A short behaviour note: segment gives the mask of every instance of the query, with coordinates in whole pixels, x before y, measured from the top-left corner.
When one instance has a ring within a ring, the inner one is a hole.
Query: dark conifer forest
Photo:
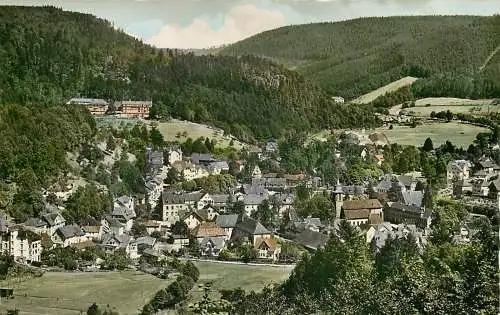
[[[318,84],[331,95],[339,95],[348,99],[352,99],[405,76],[423,78],[414,85],[414,92],[418,97],[433,96],[446,96],[480,98],[500,97],[500,54],[498,50],[500,43],[500,15],[487,17],[469,16],[435,16],[381,17],[363,18],[341,22],[286,26],[278,29],[262,33],[224,48],[220,53],[227,55],[245,55],[249,54],[266,57],[292,68]]]

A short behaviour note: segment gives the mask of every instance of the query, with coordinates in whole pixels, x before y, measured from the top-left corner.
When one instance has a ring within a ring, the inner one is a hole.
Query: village
[[[323,247],[340,222],[347,221],[364,237],[374,253],[380,250],[388,239],[413,237],[421,248],[425,247],[433,216],[432,197],[426,189],[426,179],[420,171],[403,174],[383,173],[375,183],[367,181],[363,184],[355,185],[344,184],[338,180],[335,184],[325,184],[320,177],[305,173],[293,174],[263,173],[257,164],[245,165],[245,159],[233,162],[209,153],[192,153],[186,157],[180,146],[169,145],[161,148],[148,148],[146,152],[147,172],[144,177],[145,194],[140,196],[124,195],[114,198],[108,213],[102,217],[91,218],[83,224],[70,223],[63,215],[64,207],[50,203],[49,198],[45,199],[46,211],[21,223],[15,223],[3,218],[0,223],[0,251],[7,253],[20,263],[43,266],[42,254],[44,250],[70,247],[78,251],[96,248],[106,253],[123,252],[131,261],[130,267],[136,268],[140,263],[165,260],[168,256],[189,259],[218,260],[280,264],[295,263],[301,251],[312,251]],[[483,157],[476,163],[466,160],[451,160],[446,167],[446,186],[437,194],[451,198],[471,207],[500,207],[500,168],[491,158]],[[229,173],[231,163],[236,173],[246,171],[251,176],[245,181],[237,181],[225,191],[213,193],[200,189],[187,191],[168,182],[167,178],[175,173],[178,181],[182,182]],[[319,195],[327,199],[331,208],[327,217],[300,216],[296,208],[299,199],[308,199]],[[373,161],[380,167],[384,159],[383,153],[374,143],[362,142],[355,133],[348,133],[340,140],[360,147],[360,159]],[[278,141],[271,140],[259,146],[250,146],[245,150],[259,161],[280,163]],[[453,241],[466,244],[477,231],[474,224],[475,220],[486,216],[470,212]],[[129,118],[148,118],[151,102],[131,102],[122,103],[122,114]],[[101,100],[73,99],[68,104],[90,106],[94,115],[103,115],[107,103]],[[103,261],[98,259],[94,261],[78,261],[78,270],[98,270]],[[144,206],[157,211],[154,217],[145,218],[138,215],[136,209]],[[142,226],[144,233],[133,231],[135,226]],[[342,159],[341,152],[331,152],[337,159]],[[63,193],[59,193],[60,198],[69,198]],[[265,222],[259,221],[266,216]]]

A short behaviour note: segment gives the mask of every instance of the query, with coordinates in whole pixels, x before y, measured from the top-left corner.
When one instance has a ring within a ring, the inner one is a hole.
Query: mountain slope
[[[428,77],[434,87],[442,81],[435,78],[453,78],[457,85],[464,84],[473,84],[467,92],[469,97],[500,97],[500,84],[496,78],[500,73],[500,62],[494,57],[489,61],[483,73],[479,73],[479,68],[500,43],[500,16],[487,17],[465,16],[414,16],[405,17],[363,18],[343,22],[310,24],[285,27],[259,34],[223,49],[220,53],[227,55],[242,55],[249,54],[267,57],[297,70],[302,74],[314,80],[332,95],[339,95],[352,99],[405,76]],[[459,93],[461,87],[451,88],[439,93]],[[416,85],[416,91],[420,91],[418,84],[426,85],[426,79]],[[426,91],[428,95],[433,91]]]
[[[113,28],[109,22],[84,14],[68,12],[51,7],[2,7],[0,11],[0,96],[0,102],[31,104],[44,103],[59,103],[77,95],[110,99],[152,99],[154,103],[153,114],[164,117],[168,115],[192,121],[213,124],[226,130],[241,138],[263,138],[280,135],[288,129],[307,130],[312,128],[343,127],[375,124],[369,108],[355,109],[335,105],[323,95],[322,90],[298,74],[283,67],[256,57],[200,56],[173,51],[156,49]]]

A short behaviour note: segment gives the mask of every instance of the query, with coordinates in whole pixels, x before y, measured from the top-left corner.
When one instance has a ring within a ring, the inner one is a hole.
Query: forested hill
[[[59,104],[76,95],[109,99],[145,99],[154,101],[153,114],[165,117],[169,115],[187,120],[212,124],[229,131],[240,138],[280,136],[285,130],[333,127],[350,127],[375,124],[369,108],[351,108],[334,105],[323,94],[322,90],[296,73],[280,66],[256,57],[201,56],[154,48],[114,28],[109,22],[90,15],[64,11],[53,7],[25,7],[3,6],[0,10],[0,103],[10,103],[36,105],[40,103]]]
[[[248,54],[267,57],[297,70],[305,76],[314,80],[332,95],[339,95],[352,99],[405,76],[425,77],[415,87],[415,94],[425,96],[490,97],[500,97],[500,53],[496,53],[482,70],[482,65],[500,44],[500,15],[489,17],[465,16],[428,16],[365,18],[333,23],[323,23],[289,26],[262,33],[225,48],[219,53],[226,55],[244,55]]]

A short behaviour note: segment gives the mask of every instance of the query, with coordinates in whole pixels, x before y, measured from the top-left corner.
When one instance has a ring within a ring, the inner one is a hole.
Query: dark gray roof
[[[422,213],[424,212],[422,208],[420,207],[406,205],[402,203],[398,202],[388,202],[387,205],[392,209],[401,210],[399,211],[407,212]]]
[[[102,106],[109,105],[107,104],[109,103],[102,99],[82,98],[71,98],[67,103],[67,104],[84,105]]]
[[[129,220],[135,218],[136,214],[134,210],[126,206],[126,203],[130,202],[131,200],[126,198],[130,198],[129,197],[123,196],[116,200],[113,206],[112,216],[117,217],[121,217],[125,219],[125,220]]]
[[[423,206],[423,202],[424,192],[422,191],[404,191],[400,192],[402,193],[403,200],[406,205],[411,206],[421,207]]]
[[[365,189],[363,186],[355,185],[352,185],[348,186],[344,186],[343,185],[342,190],[345,195],[361,195],[365,193]]]
[[[321,248],[325,246],[329,237],[325,234],[307,229],[306,229],[300,233],[296,238],[295,241],[300,244],[308,248],[313,249]]]
[[[119,247],[125,248],[130,242],[132,238],[130,235],[123,233],[119,235],[108,233],[103,235],[101,243],[104,244],[108,243],[111,239],[115,239],[118,244],[118,248]]]
[[[498,169],[499,167],[498,165],[491,160],[489,159],[484,159],[478,162],[482,168],[489,168]]]
[[[227,170],[229,169],[229,165],[228,165],[227,161],[214,161],[209,163],[208,168],[211,170],[218,169],[223,170]]]
[[[218,204],[227,203],[227,202],[229,198],[229,194],[213,194],[215,195],[211,195],[212,199],[214,202],[214,204]]]
[[[217,216],[216,220],[216,224],[218,227],[225,228],[235,228],[238,221],[239,215],[237,214],[228,214],[226,215],[221,215]]]
[[[399,176],[398,180],[405,186],[411,186],[412,182],[413,183],[417,181],[407,176],[401,175],[403,176]]]
[[[268,194],[268,191],[262,186],[257,185],[253,185],[247,184],[249,185],[243,185],[242,187],[245,194]]]
[[[263,201],[267,199],[267,197],[266,195],[254,194],[247,194],[249,195],[244,195],[243,201],[245,205],[260,205]]]
[[[50,214],[46,214],[42,215],[42,218],[46,221],[49,226],[55,226],[55,221],[58,216],[60,216],[60,214],[56,213],[48,213]],[[65,220],[63,217],[63,221],[65,222]]]
[[[24,223],[25,226],[35,227],[39,228],[47,225],[46,221],[39,218],[31,217],[33,218],[30,218],[25,222]]]
[[[268,188],[282,188],[286,186],[286,180],[287,179],[283,178],[269,177],[271,178],[252,178],[252,186],[262,186]]]
[[[215,162],[216,160],[211,154],[207,154],[193,153],[191,156],[191,161],[196,164],[204,163],[208,163]]]
[[[65,240],[73,237],[84,236],[85,234],[79,226],[75,225],[67,225],[57,229],[56,232],[61,238],[61,239]]]
[[[110,216],[106,216],[106,218],[105,218],[108,223],[109,226],[112,227],[120,227],[124,225],[117,219],[113,218]]]
[[[251,218],[245,217],[238,224],[237,222],[236,228],[246,233],[253,235],[255,235],[270,234],[271,232],[264,227],[260,222]]]
[[[149,236],[144,236],[142,237],[138,237],[135,241],[136,244],[139,245],[143,245],[150,246],[150,247],[154,246],[155,242],[156,242],[156,238]]]
[[[205,246],[208,242],[210,242],[215,245],[215,247],[220,249],[221,248],[224,246],[225,238],[224,236],[219,236],[217,237],[207,237],[203,238],[200,244],[201,246]]]

